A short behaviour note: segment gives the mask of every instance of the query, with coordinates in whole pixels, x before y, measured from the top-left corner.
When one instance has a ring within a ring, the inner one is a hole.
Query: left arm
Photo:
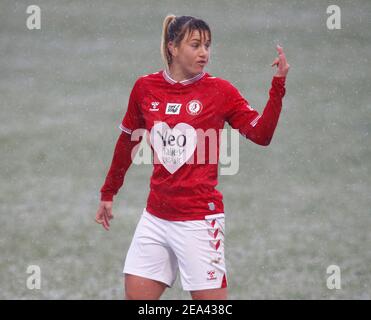
[[[262,115],[258,115],[254,122],[250,126],[246,126],[244,132],[240,132],[243,134],[249,139],[255,143],[260,145],[265,146],[269,145],[273,136],[275,129],[277,125],[282,107],[282,99],[285,93],[285,77],[278,77],[274,76],[272,80],[271,87],[269,94],[269,98],[265,107],[263,111]]]
[[[265,146],[269,145],[273,136],[279,117],[282,107],[282,99],[285,94],[285,81],[289,68],[282,48],[277,46],[278,56],[272,64],[272,66],[278,65],[277,71],[272,80],[272,85],[269,94],[269,98],[261,116],[257,111],[250,107],[248,101],[242,97],[236,88],[232,87],[230,89],[229,101],[231,101],[231,105],[227,112],[226,119],[233,128],[238,129],[241,134],[255,143]]]

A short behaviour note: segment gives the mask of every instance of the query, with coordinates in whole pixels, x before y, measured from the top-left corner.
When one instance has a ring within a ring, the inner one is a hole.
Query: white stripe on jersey
[[[257,123],[261,116],[262,115],[258,115],[253,121],[252,120],[250,124],[254,127],[255,127]]]
[[[119,129],[126,133],[131,134],[132,132],[133,131],[125,127],[121,124],[119,126]]]

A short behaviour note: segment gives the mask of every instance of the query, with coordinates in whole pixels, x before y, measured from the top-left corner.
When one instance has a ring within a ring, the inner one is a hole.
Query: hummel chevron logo
[[[157,111],[159,110],[158,105],[161,103],[159,102],[151,102],[151,108],[148,110],[153,111]]]

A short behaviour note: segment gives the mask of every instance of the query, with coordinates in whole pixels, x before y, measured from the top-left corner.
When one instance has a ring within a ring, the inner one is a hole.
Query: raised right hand
[[[277,48],[278,56],[273,62],[271,65],[273,68],[273,66],[277,66],[277,71],[275,75],[277,77],[286,77],[288,73],[290,66],[287,62],[285,54],[282,47],[278,45],[277,44],[276,50]]]

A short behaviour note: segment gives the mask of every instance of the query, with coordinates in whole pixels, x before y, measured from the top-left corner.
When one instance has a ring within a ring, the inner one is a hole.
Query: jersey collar
[[[186,85],[191,84],[197,81],[202,78],[205,74],[205,72],[201,72],[201,73],[189,79],[183,80],[178,82],[171,78],[169,74],[166,69],[164,70],[163,70],[162,74],[165,80],[171,84],[174,84],[179,83],[185,86]]]

